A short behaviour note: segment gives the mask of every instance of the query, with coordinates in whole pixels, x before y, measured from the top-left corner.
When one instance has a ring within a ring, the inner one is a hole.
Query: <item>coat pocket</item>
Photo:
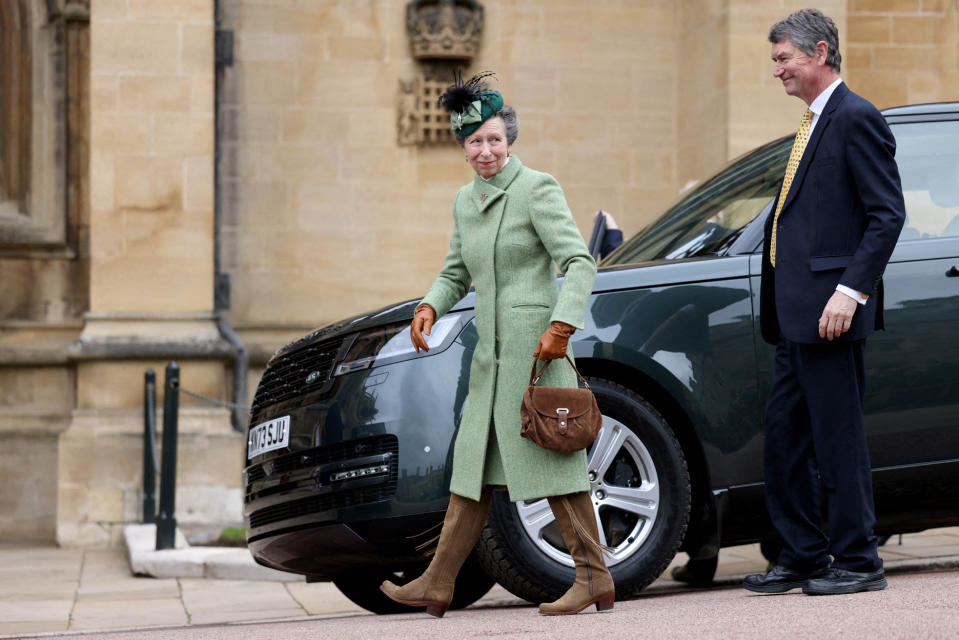
[[[845,256],[816,256],[810,258],[810,270],[814,272],[824,271],[845,268],[853,258],[850,254]]]
[[[545,303],[517,303],[511,305],[511,310],[522,311],[536,311],[549,310],[550,306]]]

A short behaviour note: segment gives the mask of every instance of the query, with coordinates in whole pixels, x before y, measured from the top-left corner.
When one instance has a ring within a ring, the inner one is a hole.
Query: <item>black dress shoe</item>
[[[746,577],[743,584],[744,588],[751,591],[762,593],[784,593],[792,589],[804,586],[810,579],[818,578],[827,574],[828,568],[824,567],[808,572],[795,572],[777,564],[765,574],[751,574]]]
[[[856,572],[838,568],[831,568],[824,576],[808,580],[803,587],[803,592],[809,595],[827,595],[848,594],[866,591],[878,591],[886,588],[887,584],[883,569],[873,572]]]

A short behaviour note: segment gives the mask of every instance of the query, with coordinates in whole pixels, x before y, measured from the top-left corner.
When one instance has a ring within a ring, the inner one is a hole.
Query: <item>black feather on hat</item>
[[[503,107],[503,99],[499,92],[486,89],[487,83],[483,80],[488,77],[496,77],[493,71],[484,71],[473,76],[464,83],[461,72],[454,72],[454,81],[438,99],[437,104],[445,108],[450,114],[452,132],[459,136],[467,136],[481,126],[483,122],[497,113]]]
[[[494,72],[490,71],[479,72],[464,83],[461,72],[454,71],[454,84],[450,85],[443,94],[438,97],[437,105],[444,107],[448,112],[463,113],[475,100],[481,100],[487,83],[482,80],[487,77],[495,77]]]

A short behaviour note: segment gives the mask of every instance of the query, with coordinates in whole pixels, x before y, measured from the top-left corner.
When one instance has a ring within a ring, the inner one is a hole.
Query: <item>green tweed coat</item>
[[[583,329],[586,307],[597,269],[571,214],[560,186],[552,176],[524,167],[517,156],[512,156],[506,166],[487,182],[478,176],[459,190],[454,203],[454,229],[444,267],[422,302],[433,307],[439,318],[466,294],[471,282],[475,287],[476,328],[480,337],[472,359],[468,395],[454,448],[451,492],[477,501],[483,484],[506,484],[512,502],[588,490],[585,452],[559,453],[548,451],[521,437],[520,408],[538,339],[553,320]],[[576,387],[576,376],[566,361],[555,361],[539,384]],[[561,290],[556,281],[556,264],[565,276]],[[495,438],[491,438],[490,428],[495,427]]]

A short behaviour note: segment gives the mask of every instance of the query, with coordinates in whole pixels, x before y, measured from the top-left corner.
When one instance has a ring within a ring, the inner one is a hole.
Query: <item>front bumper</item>
[[[429,530],[441,521],[448,501],[453,442],[468,388],[468,373],[476,332],[471,323],[446,349],[434,355],[335,376],[309,394],[285,399],[255,412],[251,425],[290,415],[289,446],[254,457],[244,471],[245,500],[244,511],[249,521],[248,543],[255,559],[266,566],[326,579],[357,565],[391,563],[391,567],[423,561],[415,546],[436,534]]]

